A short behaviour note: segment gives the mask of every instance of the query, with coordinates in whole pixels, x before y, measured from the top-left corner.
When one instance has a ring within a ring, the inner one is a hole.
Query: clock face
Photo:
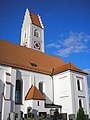
[[[34,48],[40,50],[40,43],[36,41],[34,41]]]

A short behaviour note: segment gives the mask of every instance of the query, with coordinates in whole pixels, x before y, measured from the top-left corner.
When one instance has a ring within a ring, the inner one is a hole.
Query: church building
[[[52,115],[57,111],[60,113],[66,113],[67,115],[67,120],[75,120],[74,117],[76,117],[78,109],[82,106],[86,115],[89,115],[89,102],[88,91],[87,78],[87,74],[85,71],[81,70],[72,63],[71,62],[67,63],[65,63],[63,59],[49,55],[44,52],[44,27],[41,20],[40,16],[32,13],[27,9],[24,18],[21,30],[21,41],[20,45],[15,44],[4,40],[0,40],[0,120],[6,120],[10,117],[14,120],[14,117],[16,117],[16,120],[20,120],[20,115],[22,118],[22,116],[27,118],[28,117],[32,114],[34,116],[41,116],[39,115],[43,114],[46,116]],[[73,118],[71,117],[74,116]]]

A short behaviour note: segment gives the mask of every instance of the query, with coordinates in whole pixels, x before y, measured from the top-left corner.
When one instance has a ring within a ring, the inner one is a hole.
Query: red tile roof
[[[8,42],[4,40],[0,40],[0,64],[9,66],[17,68],[19,68],[32,71],[38,72],[50,75],[55,74],[57,74],[63,72],[67,70],[71,70],[82,73],[87,74],[87,73],[81,70],[71,63],[65,64],[65,62],[60,58],[49,55],[39,51],[33,50],[33,49],[22,46]]]
[[[42,28],[42,26],[40,22],[39,16],[30,12],[30,16],[33,24],[38,26],[38,27]]]
[[[37,100],[45,100],[44,96],[43,96],[39,90],[38,91],[37,87],[32,85],[28,92],[27,93],[26,98],[25,96],[25,100],[32,100],[30,99]]]
[[[63,66],[55,68],[54,70],[54,74],[60,73],[65,71],[70,70],[75,71],[80,73],[89,74],[81,70],[70,62],[68,63],[63,65]]]

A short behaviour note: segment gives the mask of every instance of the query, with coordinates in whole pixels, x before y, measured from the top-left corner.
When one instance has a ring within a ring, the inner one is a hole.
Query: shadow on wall
[[[44,93],[43,94],[43,95],[46,100],[47,105],[48,104],[52,104],[53,103],[49,97]]]
[[[2,108],[3,102],[4,90],[4,86],[5,86],[3,81],[0,79],[0,118],[1,120]]]

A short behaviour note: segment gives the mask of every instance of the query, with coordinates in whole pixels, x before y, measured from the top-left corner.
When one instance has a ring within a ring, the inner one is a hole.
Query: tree
[[[77,119],[75,120],[86,120],[83,108],[79,108],[78,112],[77,113]]]

